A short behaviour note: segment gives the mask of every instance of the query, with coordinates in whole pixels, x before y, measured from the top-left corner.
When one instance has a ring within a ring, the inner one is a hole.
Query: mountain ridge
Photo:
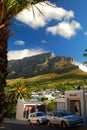
[[[48,73],[62,73],[67,72],[71,70],[73,70],[79,68],[78,66],[74,64],[74,59],[72,57],[58,56],[54,56],[52,52],[47,52],[49,53],[45,53],[29,57],[26,57],[22,59],[16,60],[12,60],[8,61],[8,74],[7,79],[14,79],[22,77],[23,78],[27,78],[36,76]]]

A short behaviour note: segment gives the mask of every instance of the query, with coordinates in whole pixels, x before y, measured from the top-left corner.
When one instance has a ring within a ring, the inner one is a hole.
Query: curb
[[[21,120],[13,119],[5,118],[4,121],[4,123],[8,123],[17,124],[28,124],[27,120],[23,120],[25,121]]]

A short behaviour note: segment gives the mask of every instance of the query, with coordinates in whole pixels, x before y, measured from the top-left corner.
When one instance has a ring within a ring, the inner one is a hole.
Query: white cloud
[[[46,40],[42,40],[41,43],[47,43],[47,41]]]
[[[57,20],[55,21],[61,22],[59,24],[55,25],[52,27],[48,27],[46,31],[51,32],[51,33],[56,35],[57,34],[62,36],[66,38],[70,38],[76,34],[77,29],[81,29],[81,27],[80,23],[76,22],[77,21],[72,21],[72,18],[74,18],[74,12],[72,10],[68,11],[60,7],[57,7],[53,5],[51,6],[46,5],[48,4],[43,3],[42,4],[38,4],[36,5],[39,9],[44,15],[44,16],[40,13],[36,7],[33,7],[34,12],[35,14],[35,18],[33,14],[32,8],[28,9],[30,10],[26,9],[24,10],[17,15],[16,16],[15,18],[20,21],[24,23],[25,24],[26,24],[34,29],[38,29],[40,27],[44,27],[48,22],[52,20]],[[53,6],[55,7],[52,7]],[[72,22],[69,22],[70,21]]]
[[[85,72],[87,72],[87,66],[82,64],[83,63],[75,62],[76,65],[78,65],[79,69]]]
[[[85,32],[84,33],[87,37],[87,32]]]
[[[86,66],[82,64],[80,64],[79,67],[82,71],[87,72],[87,66]]]
[[[18,40],[14,42],[14,44],[19,45],[24,45],[25,43],[26,42],[22,40]]]
[[[47,52],[46,51],[40,48],[36,49],[27,49],[21,50],[9,51],[8,54],[8,60],[12,60],[21,59],[25,57],[29,57],[35,55],[43,53]]]
[[[63,37],[68,38],[68,39],[75,35],[76,35],[76,30],[81,29],[81,26],[78,22],[74,21],[70,22],[64,21],[65,22],[61,22],[57,25],[52,27],[48,27],[46,31],[49,32],[50,32],[54,35],[58,34],[62,36]]]
[[[24,10],[17,15],[16,16],[15,18],[20,21],[29,26],[35,29],[40,28],[38,27],[43,27],[46,23],[43,16],[39,13],[41,12],[37,12],[39,11],[35,8],[34,7],[35,17],[33,14],[32,8],[28,9],[30,10],[26,9]]]
[[[36,5],[39,9],[44,15],[44,16],[40,13],[36,7],[33,7],[33,9],[35,13],[35,18],[33,14],[32,8],[28,9],[30,10],[26,9],[24,10],[17,15],[16,16],[15,18],[20,21],[28,25],[29,26],[33,27],[31,28],[35,28],[44,27],[42,26],[46,25],[47,21],[49,21],[53,19],[58,20],[62,20],[63,18],[65,19],[69,19],[73,17],[74,17],[74,12],[72,11],[68,11],[62,8],[56,7],[56,6],[54,7],[46,5],[48,4],[43,3],[42,4],[38,4]]]

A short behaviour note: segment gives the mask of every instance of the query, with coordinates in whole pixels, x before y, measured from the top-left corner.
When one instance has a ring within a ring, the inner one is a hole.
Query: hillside
[[[60,87],[66,85],[70,85],[74,86],[79,85],[79,84],[83,86],[83,85],[87,85],[87,73],[84,72],[78,69],[73,69],[75,70],[71,70],[71,71],[60,74],[55,73],[45,74],[37,76],[31,78],[27,78],[25,79],[21,78],[15,79],[7,80],[7,84],[10,85],[14,84],[19,81],[25,82],[25,85],[26,83],[28,87],[33,89],[34,87],[34,89],[37,88],[55,87],[59,86]]]
[[[30,57],[26,57],[22,59],[18,60],[14,60],[8,61],[8,74],[7,79],[25,78],[28,78],[41,75],[46,74],[54,73],[59,74],[60,74],[74,70],[78,68],[78,66],[74,65],[74,61],[73,58],[69,57],[67,57],[61,56],[63,57],[57,56],[52,56],[54,55],[50,52],[48,53],[41,54],[34,56]]]

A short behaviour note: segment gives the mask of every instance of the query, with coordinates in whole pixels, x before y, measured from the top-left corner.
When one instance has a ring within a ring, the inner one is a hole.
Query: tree
[[[15,105],[15,107],[18,99],[23,99],[28,100],[30,96],[28,92],[27,86],[26,88],[23,83],[23,82],[20,81],[18,82],[15,84],[14,83],[14,87],[13,85],[8,91],[7,89],[7,95],[9,96],[7,96],[10,102],[11,103]]]
[[[57,110],[55,109],[57,109],[57,104],[55,100],[46,100],[43,102],[46,102],[47,106],[47,111]]]
[[[6,78],[8,73],[7,70],[7,63],[8,63],[7,59],[8,45],[8,41],[9,37],[13,35],[13,33],[14,35],[16,31],[15,30],[12,32],[10,32],[10,27],[12,23],[12,19],[13,17],[24,9],[28,7],[30,8],[34,6],[32,5],[34,5],[40,2],[47,1],[45,0],[0,0],[0,125],[2,125],[4,116],[4,108],[5,96],[4,89],[6,85]]]
[[[82,55],[87,58],[87,49],[85,49],[85,53]],[[86,65],[87,63],[87,61],[86,61],[82,64]]]
[[[5,92],[6,93],[5,96],[6,94],[5,107],[5,116],[10,117],[15,117],[16,111],[17,100],[20,99],[22,99],[29,100],[30,96],[30,93],[28,92],[28,88],[23,85],[25,84],[21,81],[18,82],[12,86],[11,85],[8,89],[8,86]]]

